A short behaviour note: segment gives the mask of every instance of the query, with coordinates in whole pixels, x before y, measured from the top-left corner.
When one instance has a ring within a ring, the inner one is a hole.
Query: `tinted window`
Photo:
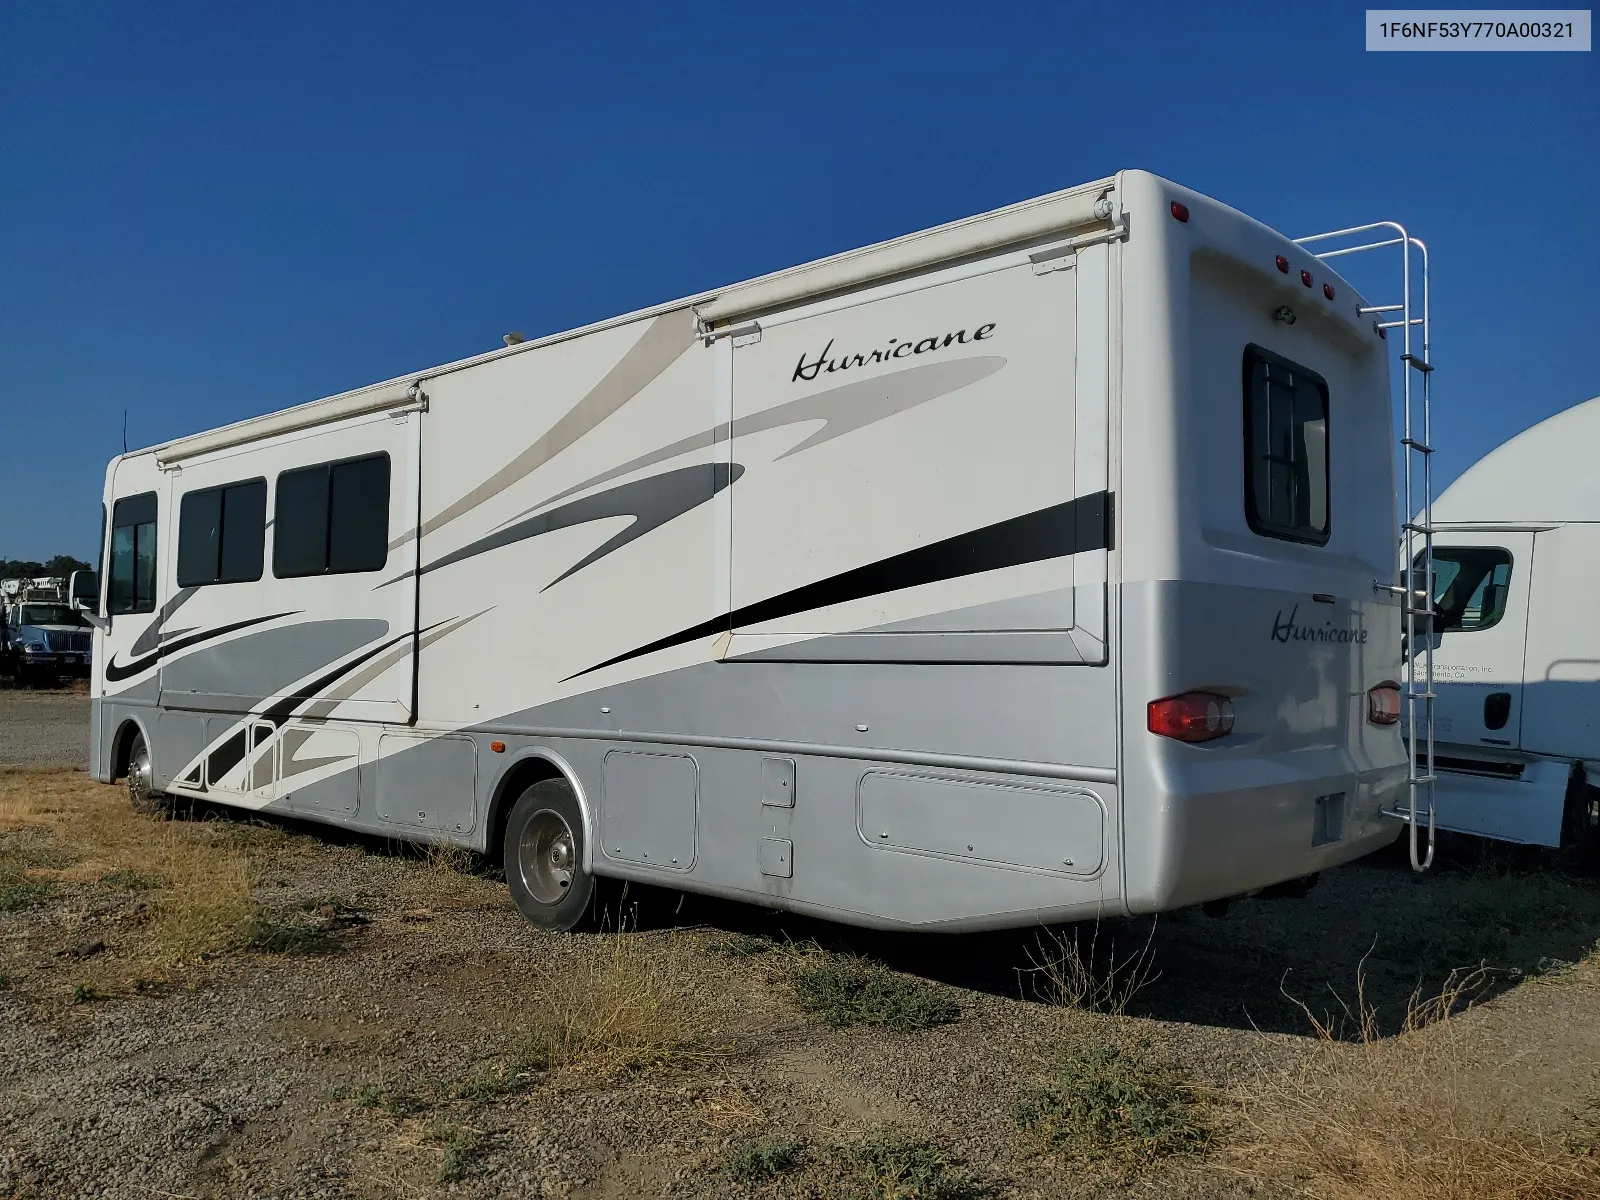
[[[387,558],[390,464],[387,454],[287,471],[278,477],[274,541],[274,574],[281,577],[378,570],[384,566]]]
[[[1433,602],[1436,610],[1435,628],[1441,632],[1447,630],[1473,631],[1490,628],[1501,620],[1505,612],[1512,568],[1512,557],[1506,549],[1491,547],[1435,547],[1433,556],[1434,572]],[[1419,554],[1416,565],[1420,572],[1423,558]]]
[[[1322,377],[1258,347],[1250,346],[1244,355],[1245,469],[1247,519],[1253,531],[1270,537],[1319,544],[1327,542],[1329,526],[1328,389]]]
[[[150,492],[116,501],[113,509],[110,545],[110,570],[108,596],[108,612],[112,614],[153,612],[156,606],[156,533],[157,505],[155,492]]]
[[[177,583],[183,587],[258,580],[262,573],[266,496],[265,479],[187,493],[181,501],[177,572]]]

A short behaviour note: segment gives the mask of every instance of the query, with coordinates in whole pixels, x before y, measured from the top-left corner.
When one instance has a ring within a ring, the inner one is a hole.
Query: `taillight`
[[[1225,736],[1233,730],[1234,712],[1230,699],[1221,695],[1196,691],[1150,702],[1147,707],[1148,728],[1151,733],[1191,743],[1208,741]]]
[[[1392,725],[1399,721],[1401,713],[1401,693],[1399,685],[1393,682],[1385,682],[1370,689],[1367,694],[1367,714],[1369,722],[1379,725]]]

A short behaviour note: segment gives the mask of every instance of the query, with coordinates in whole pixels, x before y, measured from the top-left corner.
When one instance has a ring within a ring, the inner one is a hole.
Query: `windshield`
[[[82,616],[65,605],[47,604],[22,604],[13,610],[12,623],[19,626],[26,625],[59,625],[81,627],[88,625]]]

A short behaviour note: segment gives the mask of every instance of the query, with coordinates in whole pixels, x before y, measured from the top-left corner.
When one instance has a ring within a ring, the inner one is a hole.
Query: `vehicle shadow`
[[[1437,867],[1426,876],[1413,875],[1401,845],[1329,873],[1302,899],[1240,900],[1219,918],[1193,908],[1145,918],[1111,918],[1085,925],[954,935],[884,933],[708,898],[632,887],[622,910],[641,929],[696,925],[740,935],[815,944],[829,951],[861,955],[948,985],[1044,1003],[1083,989],[1086,977],[1112,1000],[1125,999],[1128,1014],[1152,1019],[1294,1034],[1313,1033],[1312,1016],[1348,1037],[1358,1034],[1358,986],[1381,1034],[1393,1034],[1403,1025],[1410,1003],[1434,999],[1447,987],[1464,986],[1459,1002],[1482,1002],[1535,976],[1562,972],[1595,951],[1600,939],[1600,891],[1593,882],[1531,855],[1482,848],[1476,838],[1443,843]]]
[[[1193,908],[1147,917],[965,934],[881,932],[729,900],[606,880],[603,927],[649,931],[696,928],[870,958],[904,972],[956,987],[1040,1003],[1059,1002],[1063,973],[1101,988],[1131,1015],[1159,1020],[1308,1035],[1314,1018],[1354,1036],[1358,986],[1384,1035],[1400,1029],[1413,998],[1429,1001],[1453,983],[1467,983],[1462,1001],[1482,1002],[1536,976],[1564,972],[1600,945],[1600,890],[1586,865],[1471,838],[1442,836],[1436,867],[1425,876],[1412,873],[1402,843],[1324,875],[1304,899],[1238,900],[1220,917]],[[186,801],[170,810],[175,819],[257,820],[334,845],[359,845],[368,852],[422,860],[435,852],[416,844],[299,820],[280,813],[247,814],[226,806]],[[461,866],[488,875],[498,875],[497,865],[471,855]]]

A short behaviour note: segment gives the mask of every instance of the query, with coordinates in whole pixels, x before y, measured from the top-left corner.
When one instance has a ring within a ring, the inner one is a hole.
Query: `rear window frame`
[[[1333,498],[1331,463],[1332,421],[1331,392],[1325,377],[1319,373],[1258,344],[1248,343],[1244,349],[1241,362],[1243,479],[1244,487],[1244,513],[1250,530],[1260,536],[1306,545],[1325,546],[1331,539]],[[1298,525],[1286,525],[1260,516],[1255,484],[1255,463],[1253,425],[1255,406],[1253,383],[1254,368],[1258,363],[1282,368],[1313,383],[1321,393],[1325,428],[1323,440],[1324,522],[1320,530]]]

